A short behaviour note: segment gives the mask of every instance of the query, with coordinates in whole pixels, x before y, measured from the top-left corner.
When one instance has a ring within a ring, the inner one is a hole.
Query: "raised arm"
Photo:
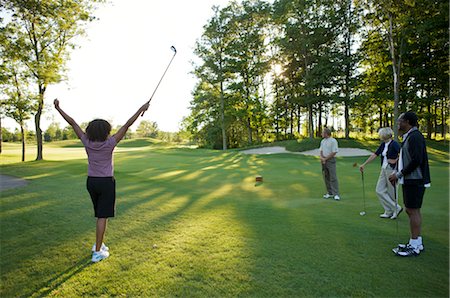
[[[140,115],[147,110],[149,106],[149,102],[147,102],[141,107],[139,109],[126,123],[122,126],[114,136],[116,140],[117,143],[124,137],[127,131],[132,124],[136,121],[139,116]]]
[[[73,118],[72,118],[61,109],[59,105],[59,100],[55,98],[54,103],[55,108],[67,122],[74,130],[77,136],[81,139],[81,138],[84,134],[83,130],[78,125]]]

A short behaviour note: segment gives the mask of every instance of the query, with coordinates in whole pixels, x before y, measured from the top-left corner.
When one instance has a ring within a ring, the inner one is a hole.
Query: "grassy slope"
[[[448,153],[435,144],[430,149],[433,188],[427,190],[423,210],[423,232],[426,250],[420,257],[407,259],[397,258],[389,251],[399,240],[404,241],[408,236],[408,222],[405,214],[396,222],[377,218],[381,208],[373,191],[379,171],[378,162],[368,165],[366,175],[367,215],[363,218],[359,214],[363,207],[360,173],[351,164],[364,162],[364,158],[338,158],[338,168],[342,197],[340,202],[320,199],[323,192],[320,169],[316,158],[294,155],[247,156],[234,152],[224,153],[198,149],[168,148],[142,141],[123,142],[115,155],[117,186],[117,217],[110,221],[106,239],[111,251],[111,258],[91,266],[89,250],[93,242],[95,222],[85,187],[86,162],[83,149],[72,143],[61,150],[58,146],[46,149],[47,161],[3,165],[0,172],[30,179],[29,185],[25,188],[2,192],[0,209],[1,245],[1,296],[41,296],[50,295],[66,297],[83,295],[232,296],[448,296],[449,274]],[[254,186],[254,176],[263,175],[265,183]],[[293,151],[302,146],[294,143],[286,146]]]

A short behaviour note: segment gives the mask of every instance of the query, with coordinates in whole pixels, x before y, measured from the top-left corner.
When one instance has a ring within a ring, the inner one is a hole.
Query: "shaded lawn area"
[[[139,142],[140,147],[124,146],[115,154],[115,171],[117,182],[117,217],[110,220],[105,241],[111,250],[111,257],[97,264],[90,264],[90,250],[95,238],[95,220],[85,185],[86,161],[82,147],[68,158],[63,152],[68,148],[57,148],[47,161],[2,165],[0,172],[29,179],[27,187],[2,192],[0,209],[1,247],[1,296],[115,296],[361,296],[449,296],[449,249],[448,154],[437,149],[430,150],[432,187],[426,191],[423,209],[423,232],[425,252],[416,258],[400,258],[393,255],[390,248],[408,239],[409,227],[406,214],[402,214],[398,221],[383,220],[378,217],[382,210],[374,192],[380,165],[375,161],[366,168],[366,217],[358,215],[363,206],[360,172],[351,165],[364,162],[365,157],[339,158],[337,164],[342,198],[340,202],[321,199],[324,189],[318,158],[287,154],[256,156],[197,149],[170,148]],[[255,175],[264,176],[264,183],[255,186]]]

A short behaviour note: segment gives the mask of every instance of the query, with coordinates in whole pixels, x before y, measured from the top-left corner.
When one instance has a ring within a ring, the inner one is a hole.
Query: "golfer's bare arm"
[[[130,126],[136,121],[139,116],[140,115],[148,109],[149,105],[149,103],[148,102],[141,107],[140,107],[138,111],[122,126],[114,136],[116,140],[117,143],[120,142],[120,141],[125,135]]]
[[[77,136],[81,139],[81,138],[84,134],[83,130],[80,127],[75,121],[73,118],[72,118],[61,109],[59,105],[59,100],[57,99],[54,100],[54,105],[56,109],[66,121],[74,130]]]
[[[365,166],[366,165],[375,159],[378,156],[374,153],[372,153],[366,161],[360,166],[360,170],[363,171]]]

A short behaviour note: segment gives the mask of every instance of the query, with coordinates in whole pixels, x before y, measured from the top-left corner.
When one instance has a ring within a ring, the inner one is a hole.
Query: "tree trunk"
[[[24,162],[25,160],[25,133],[23,125],[23,123],[20,124],[20,125],[22,141],[22,157],[21,161]]]
[[[350,62],[351,50],[351,29],[350,29],[352,18],[352,1],[347,1],[348,5],[347,10],[348,14],[346,14],[347,22],[346,41],[345,45],[345,50],[347,61],[345,75],[345,85],[344,89],[345,93],[344,107],[345,127],[345,139],[349,139],[350,125],[349,105],[350,101],[350,90],[351,68]]]
[[[220,89],[221,95],[220,93],[221,105],[221,122],[222,136],[223,146],[223,150],[227,150],[227,146],[226,131],[225,126],[224,107],[224,96],[223,83],[221,80],[220,85]]]
[[[345,123],[345,139],[349,139],[350,125],[349,105],[347,99],[344,103],[344,107]],[[347,95],[346,96],[347,98]]]
[[[319,112],[318,116],[317,129],[316,136],[319,137],[321,136],[322,130],[322,104],[323,106],[322,102],[319,102]]]
[[[294,110],[292,107],[290,114],[290,138],[292,138],[293,134],[294,117]]]
[[[247,121],[248,135],[248,143],[251,145],[253,143],[252,138],[252,134],[251,121],[250,117],[247,117]]]
[[[299,135],[301,135],[301,108],[299,104],[298,106],[298,111],[297,126],[297,130]]]
[[[386,107],[385,112],[385,127],[390,127],[390,122],[388,110]]]
[[[431,139],[432,131],[433,127],[432,122],[432,112],[431,105],[430,101],[428,101],[427,106],[427,115],[426,119],[427,123],[427,139]],[[428,94],[429,96],[429,93]]]
[[[308,104],[308,130],[309,138],[312,139],[314,138],[313,119],[313,109],[312,104]]]
[[[37,155],[36,160],[42,160],[43,158],[43,144],[42,131],[40,127],[40,123],[44,102],[45,86],[39,85],[39,90],[38,105],[37,112],[35,116],[35,128],[36,132],[37,150]]]
[[[393,127],[397,128],[397,122],[399,115],[399,80],[401,61],[401,49],[397,49],[399,54],[398,59],[397,58],[395,50],[395,46],[393,36],[393,18],[392,13],[389,13],[389,27],[388,40],[391,56],[393,72],[394,97],[394,120]],[[394,129],[394,139],[398,142],[398,129]]]
[[[441,118],[442,127],[441,131],[442,137],[444,140],[445,142],[446,138],[446,112],[445,114],[446,110],[445,99],[443,99],[442,102],[442,120]]]
[[[0,119],[0,155],[2,152],[2,140],[3,142],[2,137],[2,131],[1,120],[1,116]]]
[[[285,106],[285,110],[284,117],[285,121],[284,126],[284,139],[286,139],[288,134],[287,132],[288,128],[288,124],[289,120],[288,117],[289,113],[289,109],[288,105],[289,105],[287,100],[286,98]]]
[[[380,124],[379,128],[381,129],[383,126],[384,128],[383,123],[383,108],[381,107],[379,107],[379,122],[380,122],[379,126]]]
[[[434,121],[434,137],[436,140],[437,136],[438,124],[437,118],[438,120],[438,105],[437,101],[434,101],[434,113],[433,117]]]
[[[275,94],[276,98],[275,105],[276,130],[276,139],[278,142],[279,138],[279,97],[278,86],[275,82]]]
[[[278,111],[276,111],[276,117],[275,115],[276,119],[276,139],[278,142],[279,138],[279,118]]]

